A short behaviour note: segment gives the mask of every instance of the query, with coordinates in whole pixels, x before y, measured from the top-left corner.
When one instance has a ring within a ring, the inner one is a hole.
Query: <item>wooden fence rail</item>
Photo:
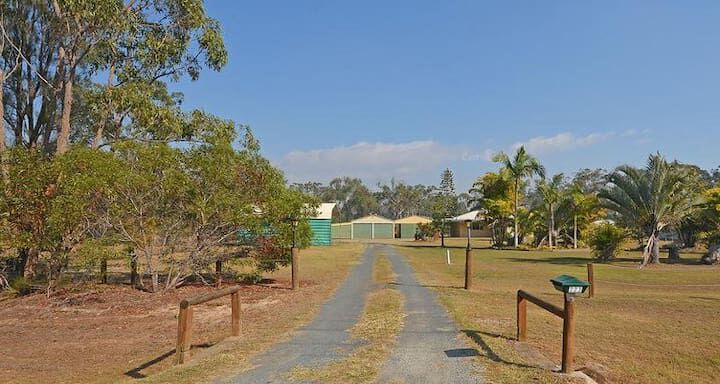
[[[180,302],[180,306],[178,320],[178,327],[176,353],[176,360],[177,364],[183,364],[185,361],[185,352],[190,349],[191,334],[193,319],[193,310],[192,306],[223,297],[229,295],[231,296],[231,336],[240,336],[241,330],[240,316],[241,308],[240,297],[239,293],[240,287],[235,286],[223,289],[186,299]]]
[[[573,371],[574,349],[574,297],[565,293],[564,300],[564,308],[561,308],[551,303],[545,301],[523,290],[517,290],[517,341],[525,341],[527,334],[527,300],[532,303],[563,319],[562,362],[562,373],[569,373]]]

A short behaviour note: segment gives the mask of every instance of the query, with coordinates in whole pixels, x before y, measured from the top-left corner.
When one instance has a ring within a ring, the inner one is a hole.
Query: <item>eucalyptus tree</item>
[[[340,214],[339,221],[349,221],[378,211],[379,205],[375,196],[363,183],[361,179],[348,177],[333,178],[323,192],[322,197],[323,201],[331,201],[337,203],[337,208]]]
[[[109,138],[117,139],[122,135],[139,133],[126,131],[133,129],[146,133],[160,128],[161,134],[171,130],[176,136],[183,136],[181,118],[177,118],[179,97],[168,92],[165,83],[187,75],[195,81],[204,66],[218,71],[227,62],[227,56],[218,22],[206,15],[202,0],[111,0],[47,1],[15,0],[0,4],[0,37],[3,41],[1,68],[5,69],[17,62],[22,64],[7,81],[5,89],[10,89],[4,117],[10,126],[15,144],[61,153],[67,150],[71,141],[86,142],[96,147]]]
[[[659,263],[659,233],[665,228],[677,224],[695,210],[699,202],[697,192],[687,187],[688,177],[675,163],[669,163],[660,154],[650,155],[645,168],[637,168],[626,165],[620,166],[609,177],[610,184],[600,192],[599,196],[602,206],[617,214],[622,223],[629,227],[634,228],[639,235],[647,239],[644,249],[642,266],[652,263]]]
[[[428,196],[426,187],[422,185],[411,185],[391,179],[389,184],[378,183],[379,191],[375,193],[380,208],[380,213],[390,218],[397,219],[410,215],[415,215],[422,214]]]
[[[556,239],[554,242],[555,226],[555,214],[558,206],[563,198],[563,184],[565,179],[564,175],[562,173],[554,175],[550,180],[544,178],[539,181],[537,187],[537,191],[542,197],[544,205],[547,211],[549,221],[548,226],[548,232],[547,236],[548,240],[548,247],[553,248],[556,244]]]
[[[536,175],[543,178],[545,174],[545,169],[536,158],[531,155],[525,150],[524,146],[520,146],[516,151],[512,158],[503,152],[499,153],[493,157],[493,161],[501,164],[503,168],[508,172],[514,183],[513,191],[514,203],[513,207],[514,233],[514,244],[516,248],[519,244],[518,221],[520,185],[526,179]]]

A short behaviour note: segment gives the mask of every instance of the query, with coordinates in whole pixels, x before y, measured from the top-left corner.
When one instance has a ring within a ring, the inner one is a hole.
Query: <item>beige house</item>
[[[481,237],[491,237],[491,231],[486,222],[484,212],[481,210],[474,210],[447,220],[450,222],[450,237],[467,237],[468,232],[467,229],[467,223],[470,222],[470,234],[472,238]]]

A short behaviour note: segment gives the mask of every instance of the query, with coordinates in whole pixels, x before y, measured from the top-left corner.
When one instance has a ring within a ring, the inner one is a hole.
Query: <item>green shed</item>
[[[331,245],[332,240],[332,228],[331,224],[332,212],[335,206],[335,203],[322,203],[317,210],[318,214],[314,217],[308,219],[313,235],[311,242],[312,245],[326,246]]]
[[[337,223],[331,224],[331,239],[352,239],[352,223]]]
[[[352,221],[352,239],[392,239],[394,236],[394,225],[392,220],[376,215],[370,215]]]
[[[433,221],[431,219],[426,217],[413,215],[401,219],[395,220],[395,237],[405,239],[414,239],[417,229],[418,225],[431,223]]]

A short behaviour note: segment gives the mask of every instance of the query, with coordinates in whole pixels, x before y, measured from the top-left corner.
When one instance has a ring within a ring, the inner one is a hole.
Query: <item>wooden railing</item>
[[[176,353],[176,360],[177,364],[183,364],[185,361],[185,352],[190,349],[190,345],[193,317],[193,305],[204,303],[213,300],[229,295],[231,296],[231,336],[240,336],[241,330],[240,314],[241,310],[240,296],[239,294],[240,286],[222,289],[180,301],[180,306],[178,320],[178,327]]]
[[[517,341],[525,341],[527,333],[527,300],[532,303],[563,319],[562,362],[562,373],[569,373],[573,371],[574,349],[574,297],[565,293],[564,308],[561,308],[551,303],[545,301],[523,290],[517,290]]]

